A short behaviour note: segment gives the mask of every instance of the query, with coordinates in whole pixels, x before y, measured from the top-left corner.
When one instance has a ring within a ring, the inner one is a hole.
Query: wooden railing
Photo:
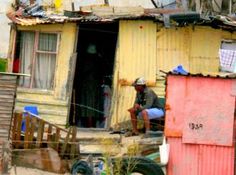
[[[13,149],[24,149],[45,148],[50,147],[57,151],[61,157],[75,158],[79,156],[79,144],[76,140],[77,128],[75,127],[71,127],[67,130],[59,127],[56,125],[46,121],[28,112],[22,113],[15,113],[13,119],[12,132],[12,143]],[[26,126],[22,127],[22,125],[23,124]]]

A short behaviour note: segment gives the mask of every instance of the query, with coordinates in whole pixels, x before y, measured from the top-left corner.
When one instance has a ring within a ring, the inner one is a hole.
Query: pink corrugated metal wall
[[[166,112],[165,134],[170,145],[170,157],[167,170],[168,175],[234,175],[234,144],[233,134],[234,130],[234,121],[235,97],[232,92],[233,88],[233,79],[228,79],[208,77],[198,76],[182,76],[169,74],[167,78],[166,103],[170,108]]]
[[[170,145],[170,158],[168,164],[167,171],[167,175],[234,175],[234,147],[222,146],[214,146],[195,144],[186,144],[182,143],[182,138],[169,137],[168,142]]]

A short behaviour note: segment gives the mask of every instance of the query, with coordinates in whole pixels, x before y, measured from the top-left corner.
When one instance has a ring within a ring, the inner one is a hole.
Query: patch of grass
[[[103,153],[104,163],[104,173],[107,175],[112,175],[110,174],[117,175],[130,175],[130,171],[131,172],[133,171],[138,162],[132,157],[139,155],[140,153],[140,148],[138,143],[134,143],[128,146],[126,156],[125,155],[126,158],[118,156],[117,158],[117,156],[113,157],[112,155],[113,154],[112,151],[114,149],[121,149],[122,144],[121,146],[119,143],[113,143],[115,142],[111,140],[113,139],[105,139],[101,141],[101,143],[103,146],[104,150],[107,150]],[[111,157],[115,158],[113,162],[111,159],[113,158]],[[125,169],[122,168],[126,167],[125,168]],[[111,147],[112,145],[112,149]]]
[[[7,64],[7,59],[0,58],[0,72],[6,72]]]

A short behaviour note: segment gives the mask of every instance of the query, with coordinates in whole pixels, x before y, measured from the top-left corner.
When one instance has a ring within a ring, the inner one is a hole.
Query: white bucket
[[[169,157],[170,145],[166,143],[166,139],[164,135],[163,140],[163,141],[162,145],[159,146],[160,158],[160,163],[166,165],[168,162]]]

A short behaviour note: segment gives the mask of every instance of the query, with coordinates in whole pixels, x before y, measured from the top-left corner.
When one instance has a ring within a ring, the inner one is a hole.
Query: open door
[[[79,24],[79,29],[77,49],[77,61],[76,65],[72,96],[71,101],[71,108],[69,121],[71,125],[75,125],[79,127],[88,128],[105,128],[106,118],[108,117],[111,103],[111,95],[113,71],[114,60],[117,40],[118,30],[118,23],[99,23],[95,24],[92,24]]]

